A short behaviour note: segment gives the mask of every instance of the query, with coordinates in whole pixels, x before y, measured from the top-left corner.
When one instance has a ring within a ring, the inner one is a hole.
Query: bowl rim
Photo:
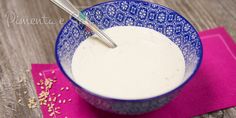
[[[68,80],[74,84],[76,88],[77,87],[81,89],[81,90],[86,92],[93,96],[95,96],[99,98],[115,101],[132,102],[142,102],[150,100],[157,99],[163,97],[167,95],[170,95],[174,93],[178,90],[185,86],[193,77],[196,73],[200,66],[202,62],[203,54],[203,47],[202,42],[200,38],[199,34],[194,26],[184,17],[181,14],[174,10],[165,6],[155,3],[147,1],[142,0],[138,0],[136,1],[147,3],[154,4],[161,7],[166,9],[169,10],[173,11],[184,19],[194,30],[197,34],[198,40],[199,38],[200,46],[200,58],[197,64],[197,65],[191,75],[183,82],[179,85],[173,89],[169,90],[169,91],[159,95],[147,98],[137,99],[126,99],[114,98],[101,95],[93,92],[82,87],[67,75],[67,74],[64,70],[60,62],[59,58],[57,54],[58,50],[57,51],[57,46],[59,42],[59,39],[61,35],[63,30],[67,25],[73,18],[73,17],[66,22],[60,30],[60,31],[56,39],[56,41],[54,49],[55,49],[54,52],[56,59],[57,64],[62,72]],[[98,3],[98,4],[91,6],[81,11],[83,11],[87,10],[93,7],[105,4],[115,2],[114,0],[110,0],[110,1]],[[130,0],[123,0],[121,1],[126,1],[130,2]]]

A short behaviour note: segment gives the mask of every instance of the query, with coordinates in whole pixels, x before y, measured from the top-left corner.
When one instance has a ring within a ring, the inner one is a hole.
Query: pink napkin
[[[138,116],[122,116],[109,113],[99,110],[93,107],[88,104],[78,96],[75,90],[73,85],[68,81],[55,64],[32,64],[32,72],[37,92],[41,98],[41,108],[43,112],[44,118],[48,118],[52,117],[57,118],[132,118],[176,118],[188,118],[194,116],[200,115],[205,113],[230,107],[236,106],[236,46],[231,37],[227,33],[224,28],[218,28],[216,29],[210,30],[202,32],[200,34],[203,45],[204,51],[203,62],[199,70],[192,80],[187,84],[179,95],[171,102],[162,108],[153,112]],[[45,103],[45,99],[47,100]]]

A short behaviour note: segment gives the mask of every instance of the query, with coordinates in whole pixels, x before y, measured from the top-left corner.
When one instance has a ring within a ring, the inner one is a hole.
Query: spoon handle
[[[112,39],[108,36],[93,23],[81,12],[68,0],[51,0],[52,2],[65,11],[75,18],[82,23],[88,27],[101,38],[98,39],[102,38],[101,39],[108,47],[113,48],[117,47],[117,46]]]

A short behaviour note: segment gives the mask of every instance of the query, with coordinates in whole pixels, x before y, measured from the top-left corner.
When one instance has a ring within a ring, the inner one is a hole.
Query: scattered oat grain
[[[17,82],[22,83],[23,81],[23,80],[20,76],[19,79],[19,81]]]
[[[27,69],[26,72],[28,73],[32,70],[29,69]]]
[[[60,107],[56,107],[55,110],[60,110]]]
[[[40,84],[43,85],[44,85],[44,82],[41,78],[40,80]]]
[[[73,99],[68,99],[68,102],[71,102],[72,100]]]
[[[63,91],[64,89],[64,87],[63,87],[59,90]]]
[[[42,86],[39,88],[44,89],[44,87]]]
[[[66,87],[67,92],[69,89],[69,87]]]
[[[62,94],[58,94],[58,97],[62,96],[60,95]]]
[[[53,110],[49,108],[47,109],[49,113],[53,112]]]
[[[18,102],[19,103],[23,100],[19,99]]]
[[[53,69],[51,73],[54,74],[55,73],[55,69],[54,71]]]
[[[51,118],[54,114],[54,112],[52,112],[52,114],[51,112],[49,116],[51,116]]]
[[[58,111],[55,111],[56,114],[62,114]]]
[[[57,98],[55,96],[53,99],[53,102],[56,102]]]

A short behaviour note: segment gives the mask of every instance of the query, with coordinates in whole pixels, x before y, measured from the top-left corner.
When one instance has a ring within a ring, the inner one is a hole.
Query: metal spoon
[[[79,21],[88,27],[96,34],[101,38],[98,38],[108,46],[108,47],[113,48],[117,47],[117,46],[112,39],[108,36],[93,23],[81,12],[68,0],[51,0],[52,2],[65,11],[71,15]]]

